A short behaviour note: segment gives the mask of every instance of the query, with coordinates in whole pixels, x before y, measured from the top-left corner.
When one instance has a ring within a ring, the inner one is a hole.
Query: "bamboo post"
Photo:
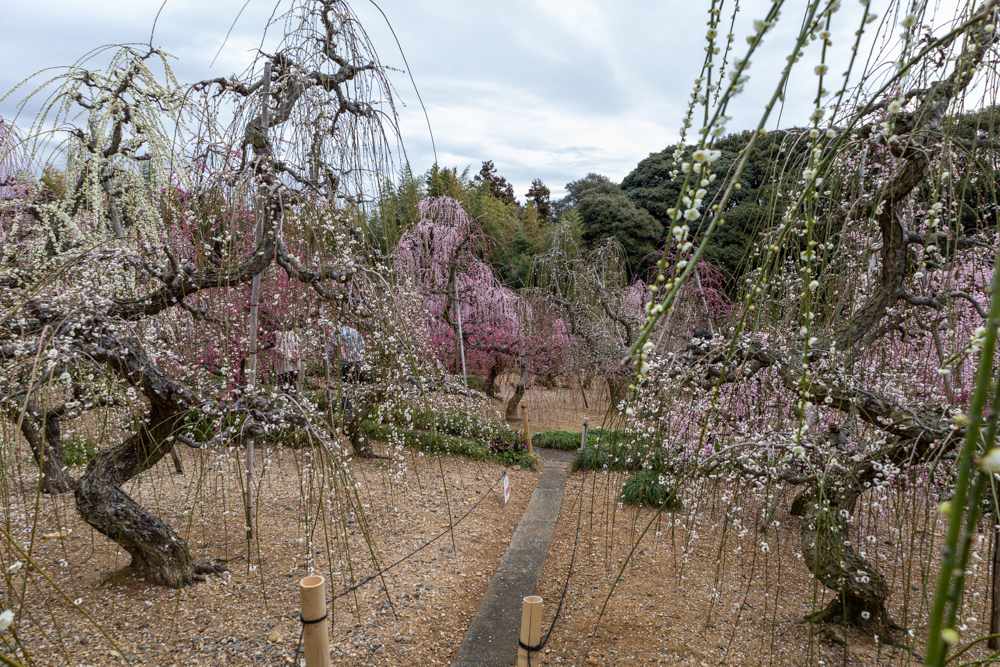
[[[537,596],[528,596],[523,598],[522,615],[520,634],[520,643],[529,646],[538,646],[541,639],[542,598]],[[517,667],[530,667],[529,651],[519,646],[518,650]],[[536,666],[540,664],[539,658],[537,654],[532,657]]]
[[[527,450],[529,454],[533,454],[533,449],[530,432],[528,416],[526,408],[526,404],[523,400],[521,403],[521,407],[524,435],[526,440]]]
[[[458,285],[457,276],[455,282],[455,304],[457,320],[459,345],[461,355],[461,359],[463,379],[466,389],[468,389],[468,384],[466,368],[466,361],[464,349],[464,343],[462,319],[460,307]]]
[[[581,441],[580,451],[583,452],[586,450],[586,446],[588,431],[588,418],[585,418],[583,426]]]
[[[328,626],[327,621],[326,588],[324,576],[313,575],[300,580],[301,610],[301,620],[303,624],[303,651],[307,667],[331,667]]]

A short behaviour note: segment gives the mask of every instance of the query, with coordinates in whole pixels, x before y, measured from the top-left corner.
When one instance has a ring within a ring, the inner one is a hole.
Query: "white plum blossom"
[[[1000,447],[994,447],[984,456],[980,465],[981,469],[984,473],[992,475],[1000,471]]]

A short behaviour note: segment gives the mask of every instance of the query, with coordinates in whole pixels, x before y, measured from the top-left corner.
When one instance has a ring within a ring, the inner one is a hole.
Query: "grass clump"
[[[63,443],[63,449],[64,461],[67,466],[72,467],[86,465],[94,458],[99,450],[99,446],[97,443],[85,438],[70,438]]]
[[[681,509],[681,503],[674,488],[666,484],[662,475],[654,470],[646,469],[636,473],[627,480],[623,488],[622,497],[625,503],[634,506],[657,508],[663,506],[668,510],[674,511]]]
[[[582,432],[578,431],[553,430],[534,434],[532,438],[533,446],[567,451],[578,450],[581,442]],[[626,438],[626,432],[622,430],[606,430],[599,428],[589,429],[587,439],[588,447],[597,445],[603,441],[615,442]]]
[[[487,444],[466,438],[423,430],[408,429],[386,424],[380,424],[372,420],[362,421],[362,428],[370,439],[388,442],[397,442],[401,439],[404,446],[424,452],[456,455],[480,461],[487,461],[509,465],[518,465],[523,469],[536,470],[539,457],[526,451],[522,438],[520,446],[513,445],[510,438],[499,435],[487,440]]]

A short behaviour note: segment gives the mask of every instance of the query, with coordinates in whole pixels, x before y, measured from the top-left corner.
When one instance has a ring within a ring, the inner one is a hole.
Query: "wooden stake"
[[[520,634],[520,643],[529,646],[536,646],[540,643],[541,635],[542,598],[537,596],[528,596],[523,598],[522,615]],[[529,662],[537,667],[541,663],[539,654],[535,653],[529,657],[527,650],[518,646],[517,667],[530,667]]]
[[[178,474],[183,474],[184,470],[183,469],[182,461],[178,452],[176,446],[171,448],[171,455],[175,469]]]
[[[301,619],[304,623],[303,636],[303,651],[307,667],[331,667],[328,626],[326,616],[327,612],[325,579],[321,576],[313,575],[300,580],[301,610]]]
[[[524,435],[526,440],[528,453],[533,455],[533,448],[532,444],[528,417],[526,409],[526,404],[523,400],[521,403],[521,407]]]
[[[580,451],[582,452],[585,451],[588,433],[588,425],[589,419],[585,418],[583,426]]]

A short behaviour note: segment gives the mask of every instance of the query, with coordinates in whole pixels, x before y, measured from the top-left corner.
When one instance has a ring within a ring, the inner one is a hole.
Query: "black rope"
[[[528,667],[531,667],[531,652],[538,653],[544,648],[551,636],[554,628],[557,622],[567,594],[569,582],[572,576],[580,531],[582,516],[582,506],[584,490],[584,484],[582,480],[579,500],[578,521],[570,565],[567,576],[557,609],[548,630],[537,646],[530,646],[523,643],[519,637],[518,644],[519,648],[524,649],[527,653],[527,657]]]
[[[401,558],[392,564],[380,571],[365,578],[355,585],[334,596],[331,601],[334,601],[354,591],[373,580],[381,576],[418,553],[435,542],[442,537],[450,532],[466,518],[486,499],[503,477],[502,475],[493,484],[478,502],[448,528],[406,556]]]
[[[461,517],[447,529],[443,531],[432,539],[412,552],[380,571],[364,579],[355,585],[334,596],[330,601],[331,603],[352,592],[374,579],[379,577],[415,555],[451,531],[477,508],[486,499],[503,477],[502,475],[491,486],[481,499]],[[320,618],[308,621],[301,619],[300,613],[300,620],[303,625],[296,650],[293,656],[293,664],[297,661],[301,650],[305,625],[321,622],[328,617],[328,611]],[[505,476],[507,471],[505,468]]]
[[[298,657],[301,652],[303,638],[306,625],[318,623],[326,620],[329,614],[326,610],[323,615],[315,620],[303,620],[300,612],[300,619],[302,626],[297,646],[293,658],[293,665],[298,659]]]

